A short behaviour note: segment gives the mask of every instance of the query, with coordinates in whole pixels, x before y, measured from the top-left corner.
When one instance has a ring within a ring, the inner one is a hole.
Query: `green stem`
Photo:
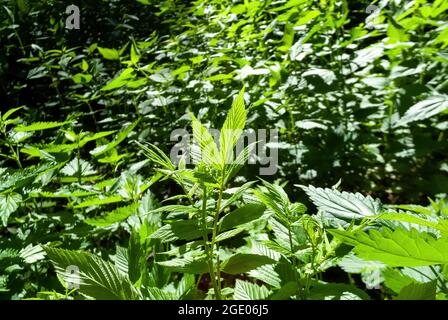
[[[223,172],[223,177],[221,183],[221,187],[220,185],[218,200],[214,217],[211,246],[211,252],[213,256],[215,245],[216,244],[216,252],[217,250],[218,252],[219,248],[219,247],[216,243],[216,237],[217,237],[218,231],[218,226],[219,214],[221,210],[221,205],[223,193],[224,186],[224,174]],[[220,271],[219,256],[216,271],[216,278],[215,279],[217,282],[218,291],[216,291],[216,296],[218,300],[222,300],[221,291],[221,280]]]
[[[202,220],[204,233],[203,236],[204,246],[207,257],[210,276],[213,288],[218,300],[221,298],[220,293],[216,279],[215,268],[213,260],[213,245],[211,245],[211,249],[208,244],[207,220],[207,210],[206,212],[207,194],[206,187],[203,183],[202,187],[203,189],[202,212]]]

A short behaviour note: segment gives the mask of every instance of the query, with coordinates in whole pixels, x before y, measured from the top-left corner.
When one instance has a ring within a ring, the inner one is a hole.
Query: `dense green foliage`
[[[367,14],[370,1],[326,0],[203,0],[191,1],[169,0],[95,0],[81,2],[81,29],[66,30],[66,3],[59,1],[4,0],[0,9],[0,295],[1,299],[448,299],[448,138],[448,2],[443,0],[385,0],[373,2],[379,10],[377,16]],[[279,149],[275,175],[259,176],[260,164],[246,163],[257,142],[238,154],[235,150],[245,129],[278,129],[280,141],[268,143],[270,148]],[[194,163],[173,161],[170,153],[176,142],[171,137],[176,128],[190,131],[201,157]],[[208,130],[221,127],[218,142]]]

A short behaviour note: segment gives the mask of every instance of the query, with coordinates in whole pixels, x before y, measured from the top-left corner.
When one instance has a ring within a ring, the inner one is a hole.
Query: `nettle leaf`
[[[162,266],[172,272],[179,272],[193,274],[199,274],[208,273],[208,265],[205,258],[201,257],[195,259],[191,257],[186,258],[177,258],[166,261],[157,262],[157,264]]]
[[[245,230],[243,229],[234,229],[224,232],[221,233],[216,237],[215,242],[217,242],[217,243],[231,238],[243,232]]]
[[[222,271],[231,274],[238,274],[248,272],[266,264],[273,264],[277,262],[275,260],[263,255],[239,253],[233,255],[222,263]]]
[[[91,164],[86,161],[82,159],[79,159],[75,158],[72,160],[65,166],[61,169],[61,172],[68,176],[75,176],[79,174],[82,176],[86,176],[91,175],[96,173]]]
[[[10,193],[8,194],[0,194],[0,217],[4,226],[6,227],[7,225],[9,216],[18,209],[19,205],[22,201],[22,197],[20,194],[16,193]]]
[[[392,231],[389,229],[385,228],[380,231],[371,229],[369,233],[363,231],[353,232],[338,230],[328,230],[331,234],[348,244],[354,246],[354,251],[360,258],[368,260],[377,260],[385,263],[390,266],[396,267],[401,266],[425,266],[448,263],[448,239],[444,238],[436,239],[428,233],[421,233],[414,229],[408,231],[401,228]]]
[[[302,75],[304,77],[317,76],[321,78],[327,85],[330,85],[337,79],[335,74],[333,71],[325,69],[314,68],[304,72]]]
[[[131,204],[131,205],[123,207],[118,208],[101,216],[97,216],[93,218],[88,218],[83,221],[90,225],[98,227],[107,227],[113,224],[126,220],[130,216],[134,214],[138,210],[139,204]]]
[[[221,163],[220,158],[220,154],[217,146],[213,137],[207,129],[207,128],[202,125],[199,120],[194,117],[194,115],[191,115],[192,119],[193,137],[194,141],[196,142],[200,150],[200,155],[193,147],[192,154],[193,158],[207,164],[212,165],[217,165]]]
[[[151,288],[147,288],[147,294],[149,299],[152,300],[178,300],[178,296],[175,293],[163,291],[162,289],[155,287],[149,287]]]
[[[68,121],[66,122],[36,122],[29,125],[24,126],[22,125],[16,127],[13,129],[17,132],[21,132],[36,131],[51,129],[63,126],[71,122]]]
[[[243,88],[233,102],[231,108],[228,113],[224,123],[221,129],[220,136],[220,144],[221,158],[224,164],[231,164],[234,160],[234,154],[233,149],[242,133],[246,123],[246,113],[244,101],[244,94],[245,90]]]
[[[384,285],[396,293],[399,293],[402,289],[403,288],[408,285],[415,282],[412,278],[408,276],[403,274],[399,269],[395,268],[388,268],[382,272],[382,274],[384,278]]]
[[[103,131],[105,132],[100,132],[89,135],[82,138],[79,143],[79,146],[82,147],[87,143],[91,141],[94,141],[99,139],[110,135],[115,133],[117,131]]]
[[[126,70],[121,71],[119,75],[117,76],[103,87],[100,89],[103,91],[108,91],[116,89],[124,86],[130,83],[130,81],[134,79],[135,78],[134,69],[130,68],[124,69]]]
[[[139,119],[134,122],[126,127],[126,128],[119,132],[112,142],[108,143],[109,144],[99,146],[90,152],[93,156],[97,157],[113,149],[129,136],[129,135],[134,129],[137,125],[139,123],[140,119]]]
[[[411,122],[420,121],[426,119],[443,112],[448,109],[448,95],[436,95],[438,96],[433,96],[426,99],[417,103],[407,110],[403,117],[396,123],[396,126],[400,126],[405,125]]]
[[[220,212],[237,201],[241,196],[249,190],[249,188],[255,183],[252,181],[250,181],[241,186],[237,188],[228,189],[224,191],[224,196],[229,195],[231,196],[224,200],[223,199],[223,203],[222,203]]]
[[[39,245],[34,246],[31,244],[20,250],[20,256],[25,262],[29,264],[34,263],[37,261],[44,259],[46,254],[42,247]]]
[[[98,50],[103,57],[108,60],[119,60],[120,58],[120,53],[119,51],[115,49],[111,49],[107,48],[97,47]]]
[[[365,292],[353,285],[340,283],[331,283],[317,282],[313,284],[309,294],[308,293],[307,297],[312,300],[370,300],[370,297]]]
[[[6,121],[12,114],[22,109],[23,107],[24,106],[10,109],[4,113],[1,117],[1,119],[2,121]],[[0,114],[1,116],[1,112]]]
[[[401,213],[390,212],[386,213],[383,213],[376,218],[383,220],[390,221],[395,221],[402,222],[419,226],[422,226],[434,229],[439,231],[448,236],[448,220],[440,219],[436,219],[432,217],[425,215],[417,215],[412,213],[406,212],[408,213]]]
[[[356,220],[365,218],[367,216],[373,216],[379,214],[381,210],[381,204],[369,196],[366,197],[358,193],[339,192],[339,191],[327,188],[324,189],[311,186],[300,186],[307,194],[311,199],[313,203],[317,206],[319,210],[324,211],[340,219],[352,219]]]
[[[11,189],[15,190],[31,184],[38,176],[55,168],[57,165],[48,163],[44,163],[36,166],[30,166],[23,169],[17,170],[3,170],[0,176],[0,191],[3,191],[7,189]]]
[[[107,197],[98,197],[90,198],[74,206],[74,208],[82,208],[92,206],[96,206],[119,202],[123,201],[123,198],[118,196],[111,196]]]
[[[292,296],[296,294],[299,288],[299,286],[297,282],[289,281],[291,282],[288,282],[274,293],[271,298],[271,300],[287,300]]]
[[[270,293],[269,289],[264,286],[260,286],[256,284],[241,280],[237,279],[235,283],[234,296],[232,297],[236,300],[263,300],[267,299]]]
[[[398,296],[393,299],[395,300],[435,300],[436,291],[437,287],[436,285],[436,281],[432,281],[425,283],[413,283],[409,284],[402,288]]]
[[[266,208],[266,206],[262,204],[254,203],[249,203],[231,212],[223,217],[219,222],[220,230],[225,231],[237,226],[250,222],[259,218],[262,216]]]
[[[165,225],[152,234],[151,237],[153,239],[159,239],[163,242],[171,242],[177,240],[193,240],[203,236],[204,233],[203,228],[200,223],[197,219],[191,219],[193,220],[177,221]]]
[[[57,273],[64,281],[74,287],[79,287],[80,292],[95,299],[122,300],[138,299],[141,295],[132,285],[128,278],[123,274],[112,264],[103,260],[99,257],[89,253],[59,249],[48,247],[44,247],[45,251],[54,265]]]
[[[263,185],[266,189],[266,192],[261,191],[257,190],[254,190],[254,194],[256,195],[258,199],[273,211],[280,220],[284,222],[288,222],[289,220],[288,216],[289,216],[288,208],[290,203],[288,196],[281,186],[263,181]]]

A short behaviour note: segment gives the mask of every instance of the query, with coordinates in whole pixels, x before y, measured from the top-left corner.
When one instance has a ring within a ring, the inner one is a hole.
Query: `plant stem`
[[[221,205],[223,193],[224,185],[223,187],[224,181],[224,173],[222,178],[221,185],[219,191],[218,200],[214,217],[211,246],[211,252],[213,256],[214,249],[216,242],[216,238],[218,231],[218,224],[219,214],[221,209]],[[218,291],[216,291],[216,296],[218,300],[222,300],[221,291],[221,284],[220,269],[219,258],[218,256],[218,260],[216,272],[216,276],[215,280],[217,281],[217,287]],[[216,245],[216,252],[220,248]]]
[[[206,209],[207,199],[207,192],[206,187],[203,183],[202,188],[203,188],[202,211],[202,220],[204,233],[203,236],[204,246],[207,257],[208,262],[208,266],[211,280],[214,291],[217,298],[219,301],[221,298],[220,289],[218,286],[216,279],[215,268],[213,260],[213,245],[211,245],[211,249],[208,244],[207,220],[207,213]]]

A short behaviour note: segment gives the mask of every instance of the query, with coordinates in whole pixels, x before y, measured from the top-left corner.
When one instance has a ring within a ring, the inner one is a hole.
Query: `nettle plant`
[[[244,103],[244,88],[235,99],[221,129],[220,139],[217,143],[204,125],[191,114],[193,135],[197,148],[192,148],[195,166],[189,167],[181,159],[176,166],[161,149],[152,144],[144,145],[136,141],[150,161],[157,166],[157,173],[151,178],[152,182],[171,179],[178,184],[183,192],[162,201],[169,204],[157,207],[150,195],[136,199],[134,211],[117,220],[118,211],[107,215],[108,225],[127,219],[130,235],[127,249],[118,245],[115,255],[106,260],[95,254],[54,248],[50,244],[42,247],[55,266],[60,280],[66,290],[65,294],[42,292],[42,296],[56,299],[76,297],[73,292],[80,292],[84,298],[105,299],[237,299],[248,300],[271,299],[370,299],[367,289],[375,288],[384,298],[405,299],[447,299],[448,227],[448,208],[443,199],[432,201],[429,207],[413,205],[387,206],[369,196],[338,191],[338,185],[325,189],[299,185],[318,208],[318,214],[309,215],[304,204],[291,202],[282,185],[261,180],[257,186],[253,180],[232,188],[232,180],[246,161],[253,146],[249,145],[238,155],[234,150],[245,124],[247,113]],[[349,283],[330,283],[325,280],[328,268],[341,268],[350,279]],[[121,211],[131,212],[124,207]]]
[[[223,299],[231,297],[238,299],[268,299],[306,298],[310,290],[314,277],[331,265],[330,261],[339,242],[331,241],[321,225],[309,215],[305,215],[307,208],[301,203],[291,203],[286,193],[280,186],[263,181],[263,185],[254,190],[254,182],[247,182],[238,188],[228,188],[231,180],[246,161],[253,145],[249,145],[239,154],[235,154],[234,150],[245,125],[244,88],[235,99],[220,131],[219,148],[207,129],[192,115],[193,137],[198,148],[192,156],[200,159],[193,169],[187,168],[181,159],[177,169],[168,158],[157,146],[142,147],[149,159],[161,166],[160,172],[180,185],[184,193],[166,200],[185,200],[185,205],[167,205],[154,210],[153,213],[164,213],[166,224],[150,237],[173,245],[173,249],[165,253],[171,259],[158,263],[174,272],[199,274],[198,284],[205,273],[210,275],[211,288],[207,293],[207,298]],[[261,285],[240,279],[244,274],[269,286]],[[235,237],[242,237],[246,243],[242,245],[231,241]],[[178,246],[179,241],[187,242]]]

